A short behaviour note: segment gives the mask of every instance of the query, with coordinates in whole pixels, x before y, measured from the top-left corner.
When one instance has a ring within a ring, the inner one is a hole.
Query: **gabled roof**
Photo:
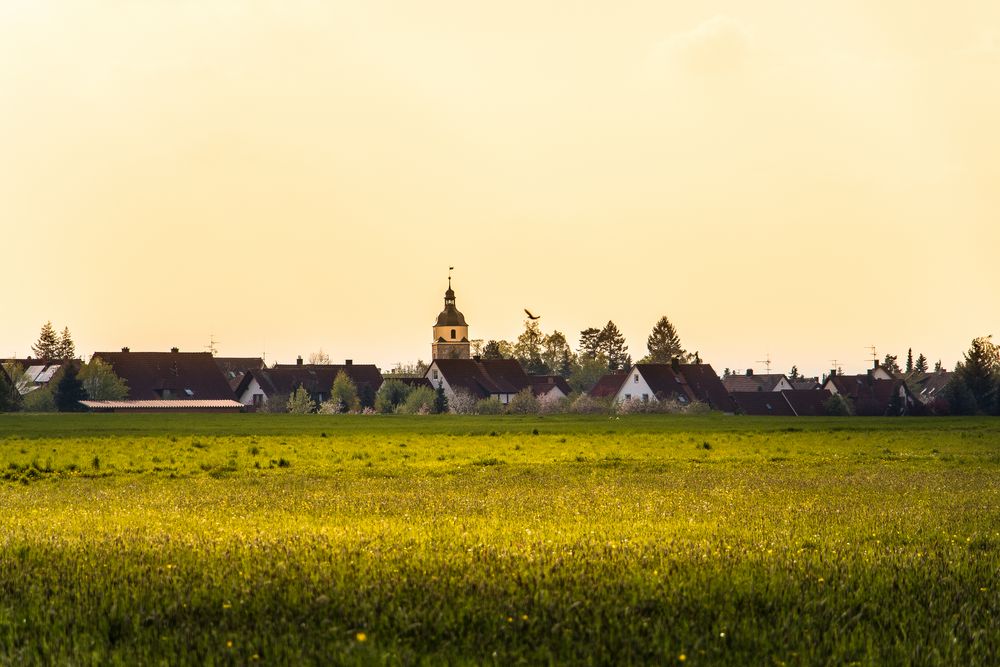
[[[795,416],[795,412],[782,392],[749,391],[741,392],[731,392],[732,398],[741,414],[756,416]]]
[[[733,392],[731,395],[740,412],[747,415],[762,416],[822,416],[826,414],[824,403],[831,397],[830,391],[800,390],[785,390],[778,392]]]
[[[833,375],[827,378],[827,385],[833,384],[839,394],[851,399],[855,406],[856,413],[860,415],[888,415],[893,399],[901,390],[905,393],[908,400],[914,400],[911,392],[902,379],[873,379],[870,373],[862,375]]]
[[[266,396],[289,395],[301,387],[313,395],[323,394],[328,396],[339,372],[343,371],[352,381],[359,390],[364,386],[370,387],[376,393],[382,384],[382,376],[377,367],[371,364],[351,364],[343,365],[313,364],[298,364],[276,365],[271,368],[249,370],[241,380],[235,391],[238,396],[245,392],[252,379],[256,379]]]
[[[757,391],[770,392],[775,391],[775,387],[784,379],[786,382],[790,382],[785,374],[754,374],[750,375],[736,374],[732,374],[722,380],[723,384],[727,391],[732,392],[742,392]]]
[[[93,356],[101,359],[112,366],[113,371],[126,382],[129,389],[129,398],[133,400],[158,400],[166,398],[205,400],[234,400],[234,393],[210,352],[96,352]]]
[[[452,390],[462,389],[473,395],[483,398],[496,394],[514,394],[531,387],[531,381],[517,360],[513,359],[494,359],[486,360],[464,359],[434,359],[431,369],[436,366]]]
[[[946,371],[928,372],[912,372],[906,376],[905,381],[918,400],[924,403],[930,403],[939,398],[944,388],[953,377],[953,372]]]
[[[564,395],[568,396],[573,391],[563,376],[555,375],[543,375],[541,376],[529,376],[532,388],[532,392],[537,396],[545,394],[557,387]]]
[[[825,402],[831,398],[832,394],[826,390],[805,389],[801,390],[787,390],[780,392],[789,404],[794,412],[798,416],[826,416],[826,411]]]
[[[634,370],[639,372],[657,398],[681,397],[685,400],[690,401],[696,400],[694,394],[688,389],[686,380],[683,375],[670,364],[635,364]]]
[[[794,380],[789,380],[794,390],[820,390],[822,387],[817,378],[801,378]]]
[[[735,412],[735,404],[719,377],[710,364],[679,364],[680,372],[686,380],[690,391],[696,399],[707,404],[713,409],[725,412]]]
[[[601,377],[589,392],[590,396],[596,398],[604,398],[616,395],[627,377],[625,373],[611,373]]]

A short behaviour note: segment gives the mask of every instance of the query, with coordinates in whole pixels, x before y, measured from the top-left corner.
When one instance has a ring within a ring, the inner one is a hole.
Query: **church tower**
[[[456,307],[455,294],[451,286],[451,279],[449,275],[447,290],[444,299],[444,310],[438,315],[437,320],[433,328],[432,359],[471,359],[471,346],[468,336],[468,326],[463,315]]]

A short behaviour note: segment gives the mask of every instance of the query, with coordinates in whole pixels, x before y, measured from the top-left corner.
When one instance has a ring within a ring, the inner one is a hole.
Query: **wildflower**
[[[529,617],[525,614],[524,613],[521,617],[521,618],[523,621],[527,621]]]
[[[232,607],[231,603],[227,602],[224,602],[222,606],[224,610],[225,609],[229,609]]]
[[[368,639],[366,633],[362,632],[358,632],[356,635],[356,640],[359,642],[364,642]]]
[[[678,657],[678,661],[682,662],[686,661],[686,655],[683,653],[681,653]]]
[[[233,644],[234,643],[230,640],[229,639],[226,643],[227,648],[232,648]]]

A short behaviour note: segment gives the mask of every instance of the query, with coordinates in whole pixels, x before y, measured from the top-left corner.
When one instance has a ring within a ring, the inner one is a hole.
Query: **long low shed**
[[[190,399],[192,400],[83,400],[79,402],[90,410],[96,412],[155,413],[184,412],[189,413],[239,413],[244,407],[240,402],[233,400]]]

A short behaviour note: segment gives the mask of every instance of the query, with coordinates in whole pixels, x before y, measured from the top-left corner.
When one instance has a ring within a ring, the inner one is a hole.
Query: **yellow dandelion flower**
[[[360,632],[356,634],[356,640],[359,642],[364,642],[367,640],[367,636],[365,632]]]
[[[682,653],[678,656],[678,661],[682,662],[686,661],[686,655]]]
[[[226,643],[227,648],[232,648],[233,644],[234,643],[230,640],[229,639]]]
[[[521,617],[521,618],[523,621],[527,621],[529,617],[525,614],[524,613]]]

